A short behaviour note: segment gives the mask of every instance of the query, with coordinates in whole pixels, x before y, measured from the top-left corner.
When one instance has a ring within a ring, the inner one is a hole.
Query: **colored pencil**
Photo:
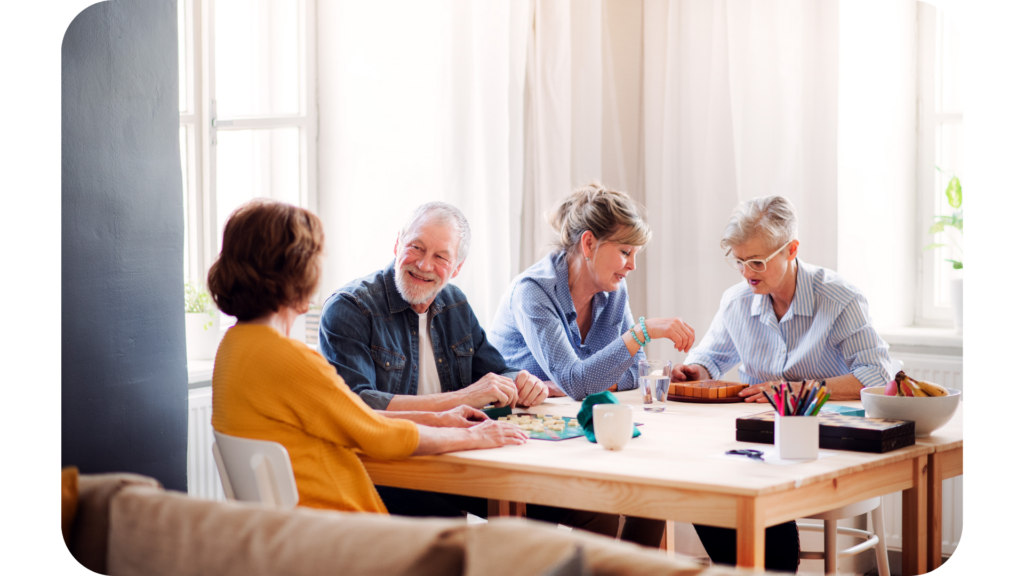
[[[829,391],[817,406],[815,410],[811,415],[813,416],[817,415],[820,410],[825,403],[827,402],[831,395]]]

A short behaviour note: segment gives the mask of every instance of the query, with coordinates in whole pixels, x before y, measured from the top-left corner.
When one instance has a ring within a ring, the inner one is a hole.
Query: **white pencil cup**
[[[780,416],[776,413],[774,423],[774,443],[779,459],[814,459],[818,458],[819,438],[819,422],[817,416]]]

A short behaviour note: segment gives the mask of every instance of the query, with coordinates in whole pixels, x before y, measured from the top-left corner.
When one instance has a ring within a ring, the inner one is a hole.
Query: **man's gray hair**
[[[416,208],[400,232],[400,238],[404,239],[407,234],[425,224],[443,224],[455,227],[458,231],[459,237],[457,248],[457,256],[456,265],[461,264],[467,258],[471,238],[471,234],[468,221],[460,210],[453,205],[443,202],[430,202]]]
[[[734,210],[724,231],[720,246],[727,250],[744,243],[758,236],[762,237],[773,250],[797,237],[797,218],[794,206],[787,198],[780,196],[761,196],[740,204]]]

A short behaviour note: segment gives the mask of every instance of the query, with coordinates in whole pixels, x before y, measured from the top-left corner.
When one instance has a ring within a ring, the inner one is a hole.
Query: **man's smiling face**
[[[446,223],[428,221],[399,237],[395,247],[395,269],[396,283],[401,296],[419,313],[425,312],[436,296],[449,280],[457,275],[461,268],[457,253],[459,234],[457,228]]]

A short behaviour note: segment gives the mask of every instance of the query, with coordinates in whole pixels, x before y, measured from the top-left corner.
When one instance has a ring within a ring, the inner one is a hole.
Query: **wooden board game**
[[[883,453],[916,444],[914,433],[914,422],[899,420],[860,417],[822,411],[818,416],[819,422],[819,448]],[[736,418],[736,440],[745,442],[774,443],[774,425],[775,411],[771,411]]]
[[[744,398],[738,395],[740,391],[749,385],[740,383],[712,380],[677,382],[670,384],[668,400],[680,402],[709,403],[732,403],[743,402]]]

